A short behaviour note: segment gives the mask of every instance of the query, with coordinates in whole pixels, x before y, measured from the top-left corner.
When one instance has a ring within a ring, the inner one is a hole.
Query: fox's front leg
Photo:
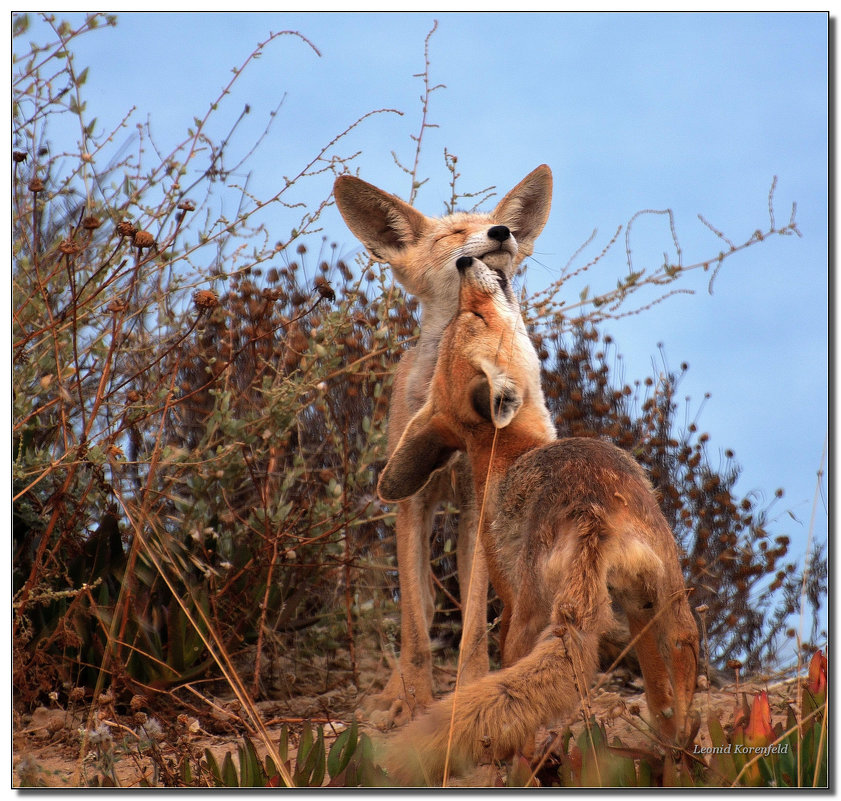
[[[472,475],[467,459],[463,457],[458,461],[454,475],[456,486],[456,500],[459,510],[457,550],[457,561],[462,612],[461,663],[460,683],[469,683],[486,674],[489,669],[487,619],[488,589],[489,581],[486,555],[478,537],[478,512]]]
[[[402,724],[433,702],[433,684],[431,646],[429,632],[434,612],[429,546],[434,506],[427,497],[434,486],[397,505],[396,532],[401,625],[400,657],[384,690],[366,704],[366,711],[372,723],[383,728]]]

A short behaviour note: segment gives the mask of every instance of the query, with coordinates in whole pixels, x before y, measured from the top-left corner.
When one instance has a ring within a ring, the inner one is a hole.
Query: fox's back
[[[545,517],[550,509],[570,510],[591,508],[595,505],[608,509],[618,505],[631,506],[641,514],[648,508],[651,497],[652,487],[643,469],[629,453],[606,441],[592,438],[570,437],[556,440],[523,454],[510,468],[500,486],[500,513],[521,519],[532,513]]]
[[[627,452],[601,439],[571,437],[559,439],[525,453],[513,464],[499,484],[495,519],[492,527],[494,546],[500,567],[513,569],[518,560],[540,560],[541,555],[560,544],[557,539],[571,534],[570,522],[587,516],[595,516],[604,520],[624,518],[630,521],[629,529],[649,532],[658,538],[666,534],[671,538],[650,483],[642,467]]]

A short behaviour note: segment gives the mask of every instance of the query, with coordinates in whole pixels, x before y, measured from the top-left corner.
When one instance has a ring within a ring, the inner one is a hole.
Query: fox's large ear
[[[436,471],[446,466],[450,458],[458,449],[452,433],[427,404],[411,420],[380,476],[378,484],[378,496],[384,501],[389,503],[405,500],[423,489]]]
[[[523,400],[522,393],[510,377],[493,364],[484,362],[481,366],[482,372],[471,381],[470,390],[471,402],[475,411],[486,420],[499,429],[504,428],[510,424],[522,406]]]
[[[518,261],[523,257],[531,255],[535,241],[545,225],[551,208],[552,190],[552,174],[550,168],[544,164],[535,169],[507,194],[502,199],[492,213],[492,217],[495,222],[506,225],[512,232],[519,246]]]
[[[335,180],[334,193],[337,206],[350,230],[363,244],[376,261],[388,262],[395,254],[417,242],[422,235],[427,222],[426,217],[411,206],[395,196],[385,192],[352,175],[341,175]]]

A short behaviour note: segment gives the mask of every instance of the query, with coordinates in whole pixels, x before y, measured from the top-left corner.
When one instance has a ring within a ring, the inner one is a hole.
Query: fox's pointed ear
[[[523,257],[531,255],[535,241],[545,225],[551,208],[552,190],[552,174],[550,168],[545,164],[536,168],[508,193],[504,196],[492,213],[492,217],[495,222],[506,225],[512,232],[519,246],[518,261]]]
[[[414,244],[422,235],[427,223],[426,217],[404,201],[371,185],[354,176],[342,175],[335,180],[334,193],[337,206],[350,230],[363,244],[376,261],[387,262],[398,252]]]
[[[513,381],[507,375],[494,365],[489,363],[481,366],[483,372],[472,380],[470,388],[470,397],[474,410],[487,421],[492,422],[495,427],[499,429],[504,428],[510,424],[522,406],[523,400],[522,393]]]
[[[446,466],[450,458],[458,449],[453,434],[438,416],[433,413],[428,403],[411,420],[380,476],[378,484],[378,496],[387,503],[405,500],[423,489],[436,471]]]

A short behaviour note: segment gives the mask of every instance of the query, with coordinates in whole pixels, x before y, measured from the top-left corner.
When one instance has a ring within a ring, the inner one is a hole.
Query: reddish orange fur
[[[483,760],[507,758],[532,744],[536,727],[574,714],[595,670],[599,637],[612,623],[611,597],[618,601],[627,614],[644,676],[650,717],[667,741],[680,743],[686,737],[697,672],[698,631],[688,605],[676,544],[642,468],[627,453],[602,440],[574,438],[556,440],[540,388],[538,360],[524,327],[514,295],[482,261],[474,258],[463,274],[458,311],[442,338],[430,396],[406,427],[381,476],[379,490],[384,500],[400,500],[422,490],[456,449],[468,453],[478,498],[486,504],[481,535],[493,584],[504,605],[501,634],[503,669],[467,684],[432,707],[428,715],[397,734],[389,745],[385,762],[396,779],[405,783],[437,782],[443,774],[452,719],[451,761],[455,767]]]

